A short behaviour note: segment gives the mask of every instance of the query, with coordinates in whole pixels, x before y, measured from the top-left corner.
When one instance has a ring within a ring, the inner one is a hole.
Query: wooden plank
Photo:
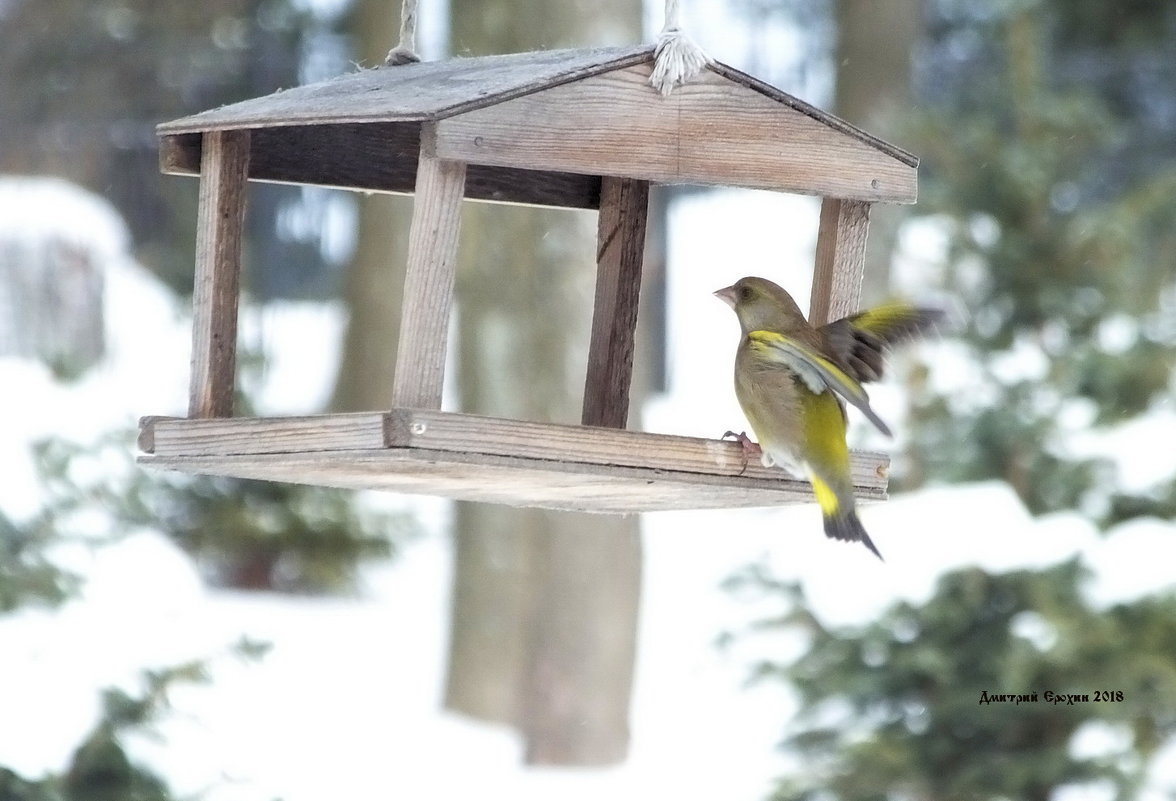
[[[624,428],[627,422],[649,198],[649,182],[631,179],[607,177],[602,180],[601,205],[598,222],[597,274],[592,327],[581,422],[585,425]]]
[[[419,162],[413,217],[410,228],[408,261],[404,289],[403,312],[392,392],[392,405],[439,410],[441,403],[450,314],[455,276],[457,247],[460,227],[460,207],[464,193],[465,163],[435,158],[427,143],[423,143]]]
[[[778,479],[783,471],[776,467],[765,467],[754,459],[744,465],[742,447],[737,442],[596,427],[564,425],[416,409],[397,408],[389,411],[388,446],[416,448],[452,452],[467,452],[541,459],[563,463],[580,462],[605,466],[614,465],[697,473],[735,475],[772,480]],[[885,489],[888,458],[882,453],[863,452],[850,455],[855,484]]]
[[[848,315],[859,309],[861,289],[865,266],[865,258],[869,221],[870,203],[833,198],[823,198],[821,209],[810,303],[809,320],[814,325],[821,325]]]
[[[713,72],[757,91],[774,100],[807,115],[829,127],[854,137],[887,155],[912,167],[918,167],[920,159],[908,151],[873,135],[830,113],[824,111],[761,80],[721,62],[714,61],[707,67]]]
[[[811,486],[777,468],[766,468],[754,461],[743,468],[741,447],[734,442],[600,428],[537,423],[413,409],[378,412],[279,418],[238,418],[218,420],[143,418],[144,434],[149,428],[156,452],[139,458],[147,466],[200,473],[353,488],[381,489],[524,506],[604,512],[767,506],[812,500]],[[888,459],[884,454],[853,452],[850,458],[859,499],[878,500],[886,498]]]
[[[249,130],[205,133],[201,162],[201,177],[198,205],[195,282],[193,292],[194,316],[189,413],[191,417],[227,417],[233,414],[238,300],[249,153]]]
[[[142,416],[139,421],[139,431],[136,444],[139,450],[148,453],[154,453],[155,449],[155,441],[154,437],[156,424],[162,421],[173,420],[181,420],[185,419],[172,416]]]
[[[916,199],[916,168],[847,130],[708,70],[663,99],[647,84],[651,65],[641,64],[585,78],[439,121],[437,155],[482,164],[633,177],[656,182],[732,185],[874,201],[910,203]]]
[[[200,172],[202,134],[195,133],[161,136],[159,150],[159,168],[162,173],[198,176]],[[251,163],[250,170],[254,169]]]
[[[282,90],[267,96],[246,100],[159,125],[157,131],[164,135],[244,128],[260,129],[300,125],[332,125],[359,122],[420,122],[444,118],[618,69],[653,62],[653,45],[643,45],[567,50],[551,50],[426,62],[404,66],[409,68],[361,70],[304,86]],[[712,62],[708,70],[726,80],[749,88],[778,104],[788,106],[889,156],[915,167],[919,158],[746,73],[720,62]]]
[[[382,411],[343,414],[264,418],[233,418],[189,420],[180,418],[146,417],[140,421],[140,449],[162,457],[177,456],[241,455],[270,453],[313,452],[385,448],[388,444],[386,429],[388,415]]]
[[[478,454],[540,460],[557,466],[576,463],[729,476],[776,481],[787,474],[778,467],[765,467],[755,459],[744,465],[741,447],[737,442],[607,428],[535,422],[411,408],[396,408],[389,411],[265,418],[195,419],[144,417],[141,421],[141,441],[152,441],[156,455],[169,457],[283,454],[392,448],[461,454]],[[853,452],[851,460],[855,484],[884,491],[887,484],[888,459],[883,453]]]
[[[787,478],[765,480],[574,463],[558,463],[526,458],[407,449],[335,453],[327,454],[269,454],[221,457],[163,457],[152,455],[139,457],[139,462],[149,467],[197,473],[355,489],[369,489],[438,496],[461,500],[571,511],[624,514],[664,510],[773,506],[812,501],[809,483]],[[884,499],[884,492],[864,492],[858,495],[863,501]]]
[[[303,124],[398,121],[420,122],[491,104],[616,67],[652,60],[652,44],[588,49],[551,50],[424,62],[393,67],[363,70],[228,105],[156,126],[160,135],[249,127],[254,129]]]
[[[342,189],[410,194],[414,191],[419,153],[420,123],[354,123],[333,125],[273,127],[252,131],[249,179],[274,183],[309,184]],[[575,208],[597,208],[599,204],[600,176],[473,165],[467,169],[465,196],[473,200]],[[160,144],[160,171],[177,175],[199,175],[201,152],[199,133],[162,136]]]

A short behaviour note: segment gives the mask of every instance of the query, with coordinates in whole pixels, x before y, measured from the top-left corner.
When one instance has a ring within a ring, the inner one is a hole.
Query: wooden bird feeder
[[[162,171],[200,177],[189,417],[144,417],[139,432],[142,464],[189,472],[353,488],[373,488],[524,506],[605,512],[777,505],[812,499],[809,483],[744,460],[736,442],[626,431],[626,423],[649,188],[652,183],[728,185],[822,196],[810,317],[819,323],[857,310],[870,204],[915,202],[918,158],[740,71],[716,61],[665,98],[650,86],[653,46],[524,53],[375,68],[224,107],[160,125]],[[292,417],[233,417],[237,304],[245,197],[248,180],[414,194],[401,333],[388,410]],[[439,410],[462,199],[599,210],[595,304],[581,426],[482,417]],[[859,498],[882,499],[886,495],[888,458],[878,453],[853,453],[853,475]],[[729,365],[716,365],[725,381]]]

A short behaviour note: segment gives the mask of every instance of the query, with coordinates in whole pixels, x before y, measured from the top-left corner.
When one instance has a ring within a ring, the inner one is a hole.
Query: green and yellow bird
[[[733,308],[740,322],[741,334],[735,362],[734,382],[737,398],[757,438],[765,466],[776,464],[809,477],[822,513],[826,536],[839,540],[860,541],[881,560],[881,556],[857,517],[846,437],[847,423],[845,401],[856,407],[885,435],[891,432],[872,409],[862,383],[879,379],[883,371],[883,353],[887,348],[927,332],[942,319],[943,311],[898,303],[879,306],[818,327],[810,325],[791,296],[774,282],[758,277],[746,277],[714,294]],[[740,435],[745,447],[752,447],[744,435]]]

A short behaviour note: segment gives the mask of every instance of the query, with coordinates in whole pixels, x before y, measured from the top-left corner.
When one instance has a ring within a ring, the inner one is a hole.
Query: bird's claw
[[[758,458],[762,457],[762,450],[760,446],[749,438],[745,432],[736,432],[729,430],[723,434],[722,439],[732,438],[740,444],[742,453],[742,458],[741,469],[737,475],[743,475],[746,470],[752,455]]]

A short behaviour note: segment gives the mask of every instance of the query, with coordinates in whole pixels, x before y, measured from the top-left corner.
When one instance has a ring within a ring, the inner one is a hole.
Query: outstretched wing
[[[945,318],[945,313],[940,309],[916,307],[906,303],[897,302],[876,307],[827,324],[818,329],[823,337],[828,352],[859,382],[875,381],[882,377],[883,370],[883,354],[890,348],[934,331]]]
[[[832,362],[796,340],[775,332],[758,330],[747,334],[749,345],[758,356],[766,361],[781,364],[796,373],[811,391],[815,393],[831,390],[862,412],[884,435],[891,436],[891,431],[870,407],[868,395],[858,382]]]

